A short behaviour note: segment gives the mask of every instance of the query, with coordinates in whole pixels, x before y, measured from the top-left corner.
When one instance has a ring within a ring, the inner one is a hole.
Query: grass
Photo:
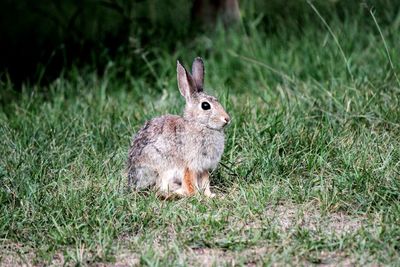
[[[112,60],[103,74],[88,69],[70,69],[48,86],[26,85],[21,93],[14,92],[11,81],[4,79],[1,85],[0,132],[0,261],[2,265],[29,264],[79,265],[114,264],[163,266],[168,265],[294,265],[324,264],[329,265],[400,265],[400,85],[397,80],[399,44],[397,38],[399,26],[398,20],[380,27],[380,19],[366,12],[341,20],[333,18],[322,22],[318,15],[298,33],[282,26],[274,33],[263,32],[256,20],[245,20],[239,30],[226,32],[220,29],[207,37],[200,35],[188,43],[177,44],[176,52],[170,54],[157,47],[147,52],[152,59],[143,61],[140,67],[149,71],[138,78],[130,75],[129,66],[124,59]],[[221,165],[212,175],[212,186],[218,197],[210,200],[200,196],[174,201],[162,201],[153,194],[140,194],[126,190],[127,181],[122,175],[131,137],[147,119],[166,113],[179,114],[184,104],[176,86],[175,62],[178,57],[188,65],[197,54],[203,56],[206,63],[206,85],[221,101],[233,119],[227,134],[226,147]]]

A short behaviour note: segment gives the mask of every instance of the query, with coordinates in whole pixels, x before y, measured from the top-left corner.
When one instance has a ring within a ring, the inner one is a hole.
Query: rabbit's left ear
[[[177,75],[178,85],[181,95],[187,100],[185,101],[190,101],[197,91],[196,87],[197,87],[192,77],[181,64],[178,60],[177,63]]]
[[[198,57],[193,61],[192,68],[192,75],[194,82],[195,82],[197,91],[199,92],[203,91],[204,81],[204,64],[202,58]]]

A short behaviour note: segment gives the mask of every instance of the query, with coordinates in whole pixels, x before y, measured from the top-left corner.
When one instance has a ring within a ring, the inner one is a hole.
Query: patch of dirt
[[[341,235],[354,232],[360,229],[365,223],[366,218],[359,216],[351,216],[342,212],[338,213],[331,213],[328,215],[322,215],[318,209],[312,206],[307,206],[301,207],[291,204],[287,204],[285,205],[279,205],[267,207],[265,215],[272,225],[276,225],[280,231],[289,231],[298,227],[300,227],[312,231],[321,231],[328,234],[332,234]]]
[[[125,251],[120,253],[115,257],[115,262],[105,263],[97,263],[92,266],[101,267],[125,267],[140,266],[140,256],[135,253],[129,252],[131,251],[127,251],[123,250]]]
[[[309,258],[308,261],[312,263],[317,264],[322,267],[334,267],[339,266],[346,267],[353,266],[357,265],[355,261],[350,257],[344,254],[345,253],[334,252],[322,251],[316,255],[312,255],[313,259]]]
[[[32,266],[32,259],[33,261],[35,255],[34,254],[31,249],[27,248],[24,246],[20,244],[16,243],[7,243],[9,242],[0,245],[0,266],[8,267],[15,266],[24,266],[22,267]]]
[[[253,248],[244,250],[239,252],[227,251],[220,249],[202,248],[190,249],[187,253],[188,262],[190,263],[189,265],[206,267],[217,266],[235,266],[239,265],[250,266],[258,266],[262,260],[263,255],[267,254],[269,249],[265,247],[261,247],[259,248]]]
[[[206,267],[217,266],[261,266],[266,264],[263,259],[267,253],[274,251],[270,248],[262,247],[253,248],[238,252],[226,251],[219,249],[202,248],[194,249],[187,252],[187,262],[189,265]],[[307,256],[307,258],[299,257],[293,258],[289,265],[305,266],[316,265],[326,267],[331,267],[342,266],[344,267],[357,265],[357,261],[344,253],[339,252],[321,251],[323,252],[314,253]],[[289,264],[282,259],[266,265],[272,264],[272,266],[286,266]]]

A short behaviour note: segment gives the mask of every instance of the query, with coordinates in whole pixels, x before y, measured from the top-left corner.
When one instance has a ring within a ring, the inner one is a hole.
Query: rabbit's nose
[[[224,117],[221,119],[225,122],[225,126],[226,125],[230,123],[230,117],[228,116]]]

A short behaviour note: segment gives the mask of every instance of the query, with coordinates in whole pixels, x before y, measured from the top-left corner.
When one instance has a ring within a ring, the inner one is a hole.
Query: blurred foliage
[[[104,66],[110,57],[115,57],[118,53],[122,54],[128,50],[137,54],[143,53],[143,45],[149,46],[154,45],[161,40],[174,40],[174,38],[181,38],[186,35],[188,28],[185,22],[189,21],[190,4],[186,0],[148,1],[139,0],[134,1],[124,0],[120,1],[106,0],[75,0],[55,1],[51,0],[37,1],[15,1],[7,0],[0,3],[0,35],[2,40],[0,44],[1,62],[0,68],[8,70],[13,80],[20,80],[29,76],[36,79],[42,79],[41,74],[36,72],[43,68],[37,68],[39,63],[46,68],[46,74],[52,78],[57,75],[67,66],[73,64],[91,64]],[[163,42],[163,48],[175,42]]]
[[[13,81],[18,83],[30,78],[32,82],[49,82],[59,75],[67,67],[73,65],[91,65],[102,71],[111,58],[130,57],[132,75],[141,75],[141,65],[152,49],[158,49],[168,52],[174,51],[177,42],[188,42],[200,32],[191,22],[190,17],[192,0],[133,0],[66,0],[62,1],[52,0],[33,1],[25,0],[16,1],[6,0],[0,2],[0,72],[6,70]],[[301,34],[303,28],[312,25],[322,27],[319,19],[306,1],[291,0],[287,1],[274,0],[260,1],[240,1],[242,17],[257,24],[258,30],[273,34],[281,31],[282,27],[293,29],[288,34]],[[392,23],[394,20],[400,22],[399,10],[400,2],[392,0],[370,1],[317,0],[312,2],[326,20],[348,20],[361,12],[367,13],[370,8],[374,9],[382,24]],[[373,27],[373,20],[368,21]]]

